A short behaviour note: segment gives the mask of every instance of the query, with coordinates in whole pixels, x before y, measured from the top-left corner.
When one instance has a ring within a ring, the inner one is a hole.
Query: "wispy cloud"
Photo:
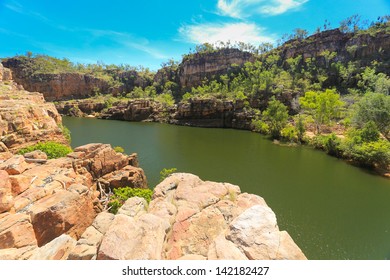
[[[113,43],[119,48],[131,48],[148,54],[157,59],[166,59],[170,57],[162,53],[162,52],[151,46],[150,42],[145,38],[134,36],[128,33],[111,30],[103,30],[71,27],[58,23],[37,12],[24,8],[21,4],[15,1],[8,2],[4,6],[8,9],[16,13],[32,18],[41,22],[46,25],[58,30],[58,32],[65,32],[63,36],[71,36],[86,37],[86,45],[91,42],[98,40],[102,40],[108,42]],[[45,42],[42,47],[47,44]],[[5,32],[0,30],[3,34]]]
[[[197,44],[207,43],[228,42],[226,41],[237,42],[243,42],[250,43],[254,45],[257,45],[264,42],[275,42],[274,36],[270,35],[267,35],[264,28],[260,27],[253,23],[242,23],[229,23],[219,24],[213,23],[193,25],[188,25],[182,26],[179,30],[181,36],[185,41]]]
[[[47,18],[41,14],[30,10],[25,9],[21,4],[15,1],[12,1],[12,2],[4,4],[4,7],[14,12],[19,14],[28,16],[33,17],[37,19],[46,23],[50,23],[51,21]]]
[[[120,32],[112,30],[85,29],[85,31],[89,32],[93,37],[98,38],[102,38],[114,42],[120,46],[123,46],[128,48],[132,48],[146,53],[150,55],[155,58],[161,59],[165,59],[170,58],[157,49],[151,46],[149,40],[142,38],[135,37],[135,36],[124,32]]]
[[[291,10],[295,10],[300,8],[304,4],[310,0],[218,0],[217,7],[219,14],[235,18],[243,19],[251,16],[256,14],[273,15],[277,15],[282,14]]]
[[[4,6],[5,7],[8,9],[18,13],[23,13],[23,8],[21,4],[15,1],[13,1],[9,3],[5,3]]]

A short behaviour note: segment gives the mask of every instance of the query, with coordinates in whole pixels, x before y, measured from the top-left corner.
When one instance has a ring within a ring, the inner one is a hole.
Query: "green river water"
[[[175,167],[181,172],[188,172],[198,175],[201,179],[236,184],[245,192],[255,193],[263,197],[276,214],[280,230],[287,230],[309,259],[390,259],[390,180],[369,173],[362,169],[349,165],[342,161],[306,147],[285,147],[274,144],[260,135],[246,131],[186,127],[152,123],[140,123],[64,117],[62,122],[71,130],[73,148],[91,142],[109,143],[115,146],[122,146],[128,154],[138,152],[140,165],[145,171],[150,187],[154,187],[158,182],[160,169]]]

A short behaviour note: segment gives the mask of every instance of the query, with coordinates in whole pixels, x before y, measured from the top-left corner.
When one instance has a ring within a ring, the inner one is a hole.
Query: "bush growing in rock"
[[[166,178],[173,173],[175,173],[177,170],[177,168],[172,168],[168,169],[164,168],[160,171],[160,182],[161,182]]]
[[[68,154],[72,152],[71,148],[67,146],[53,141],[48,141],[50,142],[39,143],[19,150],[18,154],[24,155],[23,154],[37,150],[39,150],[45,153],[48,157],[48,159],[54,159],[62,157],[64,157]]]
[[[148,203],[152,200],[151,199],[153,192],[151,189],[145,189],[137,188],[124,187],[124,188],[113,189],[114,195],[111,196],[110,201],[108,205],[111,213],[116,214],[121,206],[126,202],[126,200],[132,197],[141,197],[145,199]]]
[[[125,151],[123,147],[120,146],[116,146],[113,148],[115,152],[120,153],[124,153]]]

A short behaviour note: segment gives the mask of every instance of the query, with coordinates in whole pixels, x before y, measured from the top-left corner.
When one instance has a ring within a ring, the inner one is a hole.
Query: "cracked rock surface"
[[[232,184],[203,181],[195,175],[183,173],[177,173],[168,177],[155,188],[153,198],[149,205],[141,198],[130,198],[123,207],[113,219],[105,234],[101,238],[101,243],[94,258],[101,259],[230,259],[244,260],[263,259],[269,260],[282,259],[307,259],[286,231],[279,231],[275,214],[260,196],[245,193],[241,194],[239,187]]]

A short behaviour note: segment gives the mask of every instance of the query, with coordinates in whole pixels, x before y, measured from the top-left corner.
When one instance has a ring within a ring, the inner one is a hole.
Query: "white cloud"
[[[277,0],[274,5],[266,5],[261,8],[260,7],[260,12],[264,14],[275,15],[281,14],[286,12],[290,10],[296,9],[308,1],[309,0]]]
[[[103,38],[114,42],[120,46],[124,46],[124,47],[136,49],[140,51],[144,52],[156,58],[161,59],[165,59],[170,58],[158,50],[150,46],[149,40],[142,38],[137,38],[132,35],[127,33],[110,30],[85,29],[85,31],[89,32],[93,37],[98,38]]]
[[[239,18],[241,19],[257,14],[274,15],[278,15],[284,13],[288,11],[297,9],[310,0],[218,0],[217,6],[219,14],[235,18]]]
[[[265,29],[260,27],[255,24],[251,23],[231,23],[219,24],[212,23],[208,24],[190,25],[182,26],[179,31],[184,40],[193,43],[197,44],[210,43],[225,42],[230,41],[233,43],[238,42],[243,42],[250,43],[254,45],[257,45],[263,42],[274,42],[274,37],[265,34]]]

